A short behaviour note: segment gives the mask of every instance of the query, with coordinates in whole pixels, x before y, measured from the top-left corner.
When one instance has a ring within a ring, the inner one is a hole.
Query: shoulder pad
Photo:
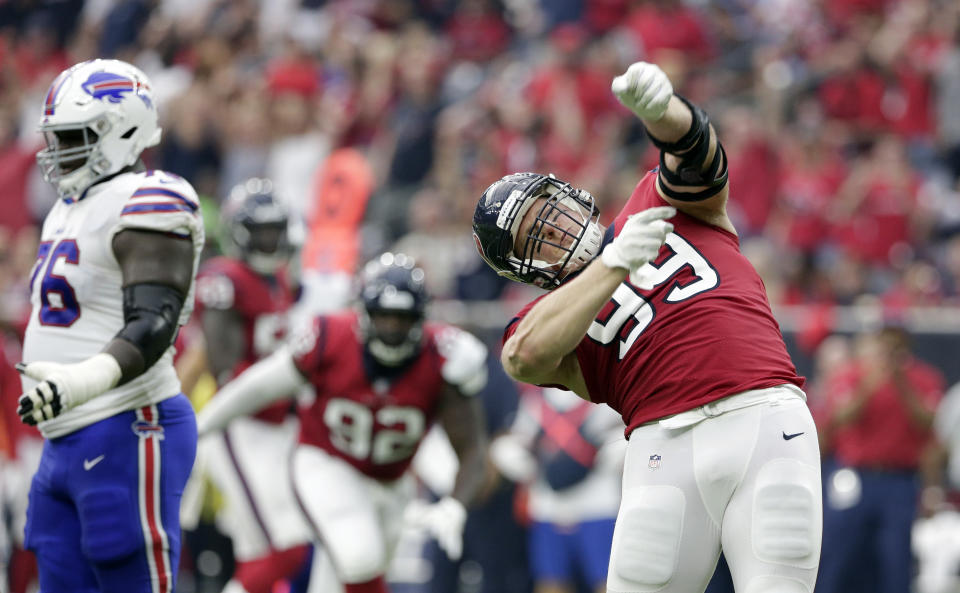
[[[235,305],[236,287],[230,275],[223,273],[223,269],[204,269],[198,276],[196,282],[196,300],[206,308],[213,309],[230,309]]]
[[[184,178],[162,171],[148,171],[142,174],[141,182],[124,204],[120,214],[120,228],[137,228],[167,232],[184,236],[202,236],[203,228],[199,200],[193,187]]]

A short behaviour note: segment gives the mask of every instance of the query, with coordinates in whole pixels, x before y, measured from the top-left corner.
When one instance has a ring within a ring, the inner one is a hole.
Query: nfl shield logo
[[[650,456],[649,460],[648,467],[653,470],[658,469],[661,465],[661,456],[656,454]]]

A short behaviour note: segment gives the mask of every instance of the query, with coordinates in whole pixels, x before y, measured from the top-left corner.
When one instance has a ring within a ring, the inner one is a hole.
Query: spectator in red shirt
[[[842,66],[818,88],[818,93],[821,104],[828,117],[850,124],[861,133],[869,134],[886,129],[887,121],[883,111],[883,101],[886,90],[885,82],[880,72],[863,58],[854,58],[854,63]],[[857,50],[845,47],[841,44],[836,48],[845,52],[855,52]]]
[[[637,2],[626,21],[626,26],[635,36],[644,49],[649,59],[654,62],[664,60],[665,56],[657,56],[662,52],[679,53],[693,63],[706,61],[713,57],[714,49],[709,37],[708,28],[698,12],[679,0],[658,0],[654,2],[646,1]]]
[[[18,140],[16,130],[16,112],[12,109],[0,106],[0,186],[3,190],[0,194],[0,209],[4,213],[0,220],[0,228],[5,228],[13,234],[32,223],[32,216],[28,207],[27,192],[28,177],[35,164],[36,146],[30,146]]]
[[[726,133],[725,149],[729,159],[729,175],[731,186],[738,188],[735,203],[730,204],[731,214],[741,236],[750,236],[762,233],[770,216],[781,179],[781,162],[775,145],[763,130],[762,125],[749,109],[741,107],[729,110],[722,123]]]
[[[921,259],[917,259],[905,265],[892,285],[880,298],[885,308],[905,309],[909,307],[929,307],[943,304],[944,296],[943,280],[940,273],[933,263]]]
[[[511,31],[490,0],[464,0],[447,24],[446,33],[453,45],[452,51],[454,59],[482,62],[487,62],[502,53],[510,42]]]
[[[607,89],[613,73],[619,66],[602,44],[588,42],[588,32],[579,25],[565,24],[556,28],[549,37],[553,52],[548,62],[534,72],[524,91],[525,98],[540,116],[542,134],[538,142],[538,167],[553,171],[564,171],[567,175],[579,181],[587,177],[598,177],[596,170],[603,170],[608,150],[607,143],[616,129],[611,120],[622,111]]]
[[[779,180],[776,202],[771,222],[773,235],[779,237],[790,248],[806,254],[812,253],[823,247],[825,231],[827,225],[824,214],[833,201],[846,173],[843,161],[839,153],[823,137],[810,134],[794,133],[783,139],[780,151],[780,162],[784,165]]]
[[[944,390],[944,378],[937,369],[911,356],[908,333],[900,326],[889,324],[877,333],[862,337],[858,358],[835,376],[828,388],[828,407],[825,431],[839,467],[826,481],[826,496],[824,508],[824,543],[817,589],[818,593],[846,591],[843,579],[852,574],[874,574],[878,576],[876,592],[901,593],[910,590],[911,570],[910,533],[917,509],[919,493],[918,469],[922,452],[932,437],[932,423],[935,410]]]
[[[70,65],[71,61],[64,49],[58,45],[56,31],[50,26],[53,24],[48,15],[34,15],[24,24],[19,39],[14,48],[12,65],[19,84],[26,88],[38,88],[52,81],[58,73]]]
[[[917,231],[922,227],[924,212],[918,200],[921,180],[909,163],[903,141],[896,136],[888,135],[877,140],[869,154],[854,164],[849,175],[839,189],[837,198],[831,208],[830,214],[836,226],[837,240],[854,255],[866,261],[881,265],[889,264],[904,248],[915,244]]]
[[[584,19],[593,33],[606,33],[620,24],[622,16],[627,9],[628,4],[628,0],[592,0],[588,2],[584,8]]]
[[[823,9],[826,15],[836,27],[845,28],[851,26],[852,22],[858,18],[870,15],[878,15],[882,14],[885,8],[890,2],[890,0],[832,0],[829,2],[824,2]]]

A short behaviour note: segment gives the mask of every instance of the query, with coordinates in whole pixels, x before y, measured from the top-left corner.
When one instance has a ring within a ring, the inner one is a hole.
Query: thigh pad
[[[131,499],[133,493],[122,488],[107,487],[85,491],[76,503],[81,525],[81,548],[85,557],[94,562],[103,562],[127,557],[144,546],[144,540],[141,530],[137,503]]]
[[[766,463],[760,470],[757,476],[753,500],[752,538],[754,554],[762,561],[804,568],[815,567],[819,558],[822,529],[822,505],[819,476],[819,469],[792,459],[775,459]]]
[[[625,492],[618,521],[613,549],[614,556],[611,560],[611,569],[624,581],[643,589],[658,588],[668,583],[677,570],[684,517],[686,499],[683,491],[677,487],[666,485],[635,487]]]

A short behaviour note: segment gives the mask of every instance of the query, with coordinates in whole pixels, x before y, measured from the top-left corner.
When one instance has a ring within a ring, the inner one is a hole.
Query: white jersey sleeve
[[[44,221],[38,255],[30,279],[31,316],[25,333],[23,353],[24,362],[46,361],[64,363],[76,363],[99,353],[124,325],[122,295],[123,278],[112,244],[115,235],[126,229],[139,229],[173,234],[192,241],[194,276],[204,242],[204,233],[197,195],[188,182],[174,175],[158,171],[126,173],[95,185],[79,197],[58,200]],[[171,345],[156,364],[138,377],[38,426],[47,439],[62,436],[117,413],[156,403],[180,393],[180,385],[173,367],[174,349]],[[194,298],[194,282],[191,283],[179,320],[181,326],[189,320]],[[25,376],[22,380],[24,390],[32,388],[36,383]]]
[[[142,181],[122,207],[117,222],[108,234],[110,241],[119,232],[129,229],[161,232],[192,239],[195,253],[193,277],[196,277],[200,253],[204,245],[205,235],[198,197],[193,187],[183,177],[157,170],[144,173]],[[185,325],[191,316],[194,300],[194,283],[191,283],[191,288],[180,314],[179,325]]]

